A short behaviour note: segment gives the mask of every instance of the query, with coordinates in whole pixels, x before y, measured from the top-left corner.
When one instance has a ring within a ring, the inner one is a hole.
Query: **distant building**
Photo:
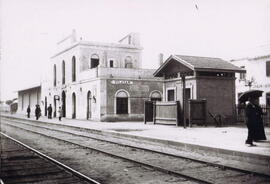
[[[0,112],[10,112],[10,106],[3,102],[4,103],[0,103]]]
[[[235,65],[246,70],[247,71],[246,75],[245,73],[241,73],[236,75],[236,103],[238,103],[238,99],[239,95],[246,91],[250,89],[256,89],[264,91],[263,95],[260,99],[260,103],[264,105],[270,106],[270,55],[267,55],[263,56],[254,57],[232,60],[231,62]]]
[[[41,101],[43,102],[42,111],[47,112],[47,107],[51,104],[53,108],[54,116],[59,106],[63,107],[63,113],[64,117],[71,118],[86,119],[99,121],[138,120],[143,120],[144,100],[162,100],[162,82],[157,78],[152,77],[155,70],[145,69],[141,69],[142,63],[142,48],[140,45],[139,34],[133,33],[126,36],[117,43],[100,43],[84,41],[81,40],[77,41],[75,31],[71,35],[59,43],[61,47],[55,55],[51,57],[50,63],[48,63],[51,67],[51,73],[48,73],[48,79],[42,83]]]
[[[38,86],[33,86],[29,88],[19,90],[18,93],[18,103],[17,112],[21,114],[26,114],[27,107],[30,106],[31,110],[31,114],[34,114],[35,107],[38,103],[38,105],[42,105],[41,102],[41,85],[36,85]]]
[[[185,108],[186,117],[188,117],[188,99],[202,100],[203,99],[207,99],[207,110],[212,114],[219,114],[227,118],[230,123],[234,122],[236,110],[235,105],[235,72],[244,73],[245,70],[219,58],[202,57],[194,56],[172,55],[155,71],[154,76],[157,77],[163,77],[163,101],[180,101],[181,108],[183,105],[183,85],[185,80]],[[207,121],[212,122],[213,120],[208,113]],[[183,75],[185,78],[183,81]]]

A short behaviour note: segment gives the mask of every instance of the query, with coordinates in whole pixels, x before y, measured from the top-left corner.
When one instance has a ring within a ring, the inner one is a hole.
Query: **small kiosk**
[[[225,120],[227,124],[235,122],[236,109],[235,104],[235,72],[244,73],[247,71],[219,58],[177,55],[171,55],[154,73],[154,77],[163,77],[163,102],[171,102],[180,101],[181,117],[181,123],[185,128],[188,121],[189,123],[191,113],[189,108],[194,106],[190,106],[189,100],[204,100],[206,103],[206,109],[202,108],[206,115],[205,122],[203,123],[214,123],[214,119],[210,116],[220,115]],[[167,123],[165,118],[171,119],[167,117],[162,119],[162,111],[159,115],[160,109],[155,112],[157,118],[156,123]],[[179,123],[175,122],[178,126]]]

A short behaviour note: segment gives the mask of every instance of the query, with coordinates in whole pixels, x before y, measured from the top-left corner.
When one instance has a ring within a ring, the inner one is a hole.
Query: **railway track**
[[[254,173],[249,173],[245,171],[225,167],[221,165],[203,162],[199,160],[193,160],[182,157],[178,157],[171,155],[138,148],[132,147],[98,139],[86,134],[81,131],[68,130],[67,128],[60,125],[55,125],[51,129],[47,124],[43,125],[33,122],[27,122],[24,120],[10,120],[6,119],[1,123],[7,126],[19,128],[19,129],[62,141],[82,147],[89,150],[94,150],[103,154],[131,162],[151,168],[158,171],[171,174],[175,176],[186,178],[186,180],[202,183],[229,183],[227,182],[236,183],[269,183],[270,179],[269,176],[265,176]]]
[[[1,132],[0,136],[1,144],[1,167],[0,177],[3,181],[1,179],[1,184],[24,183],[62,183],[91,184],[100,184],[100,183],[63,164],[31,147]]]

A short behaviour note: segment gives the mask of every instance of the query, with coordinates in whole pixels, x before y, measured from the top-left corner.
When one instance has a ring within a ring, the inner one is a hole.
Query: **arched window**
[[[90,68],[96,68],[99,64],[99,56],[97,54],[93,54],[90,59]]]
[[[122,90],[121,90],[117,92],[116,95],[116,114],[128,114],[129,110],[128,111],[129,105],[128,93],[126,91]]]
[[[72,58],[72,82],[76,81],[76,59],[74,55]]]
[[[153,101],[161,101],[162,97],[161,98],[161,93],[158,91],[153,91],[150,96],[150,100]]]
[[[63,115],[62,113],[63,117],[66,117],[66,95],[65,91],[62,91],[62,95],[60,96],[62,96],[61,101],[62,99],[62,111]]]
[[[127,56],[125,59],[125,68],[133,68],[132,59],[130,56]]]
[[[63,59],[62,64],[62,84],[65,84],[65,62]]]
[[[91,91],[88,91],[87,96],[87,119],[91,119],[92,112],[90,111],[92,111],[91,108],[91,103],[92,105],[91,98]]]
[[[53,74],[54,76],[54,86],[56,86],[56,80],[57,82],[56,73],[56,65],[54,64]]]

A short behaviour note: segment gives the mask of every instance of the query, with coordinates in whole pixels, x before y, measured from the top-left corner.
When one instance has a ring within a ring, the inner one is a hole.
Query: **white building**
[[[142,60],[141,56],[142,50],[140,43],[139,34],[133,33],[126,36],[117,43],[101,43],[77,40],[75,31],[70,36],[58,43],[60,47],[55,55],[53,55],[49,64],[51,67],[46,81],[42,83],[41,92],[41,108],[45,115],[47,114],[47,108],[51,103],[55,117],[57,110],[61,105],[64,117],[71,118],[86,119],[100,121],[137,120],[143,120],[144,100],[157,99],[161,100],[162,96],[162,82],[158,79],[154,78],[153,74],[155,70],[146,69],[142,69]]]
[[[43,105],[39,103],[41,102],[41,85],[36,85],[31,87],[23,89],[22,89],[18,91],[18,106],[17,113],[24,114],[26,114],[27,107],[30,106],[32,116],[33,115],[34,115],[36,105]]]
[[[231,62],[237,66],[241,67],[247,71],[247,73],[236,74],[236,103],[238,103],[238,96],[245,91],[249,90],[250,89],[256,89],[264,91],[263,95],[260,99],[260,104],[270,106],[270,55],[265,55],[263,56],[254,57],[232,60]]]

